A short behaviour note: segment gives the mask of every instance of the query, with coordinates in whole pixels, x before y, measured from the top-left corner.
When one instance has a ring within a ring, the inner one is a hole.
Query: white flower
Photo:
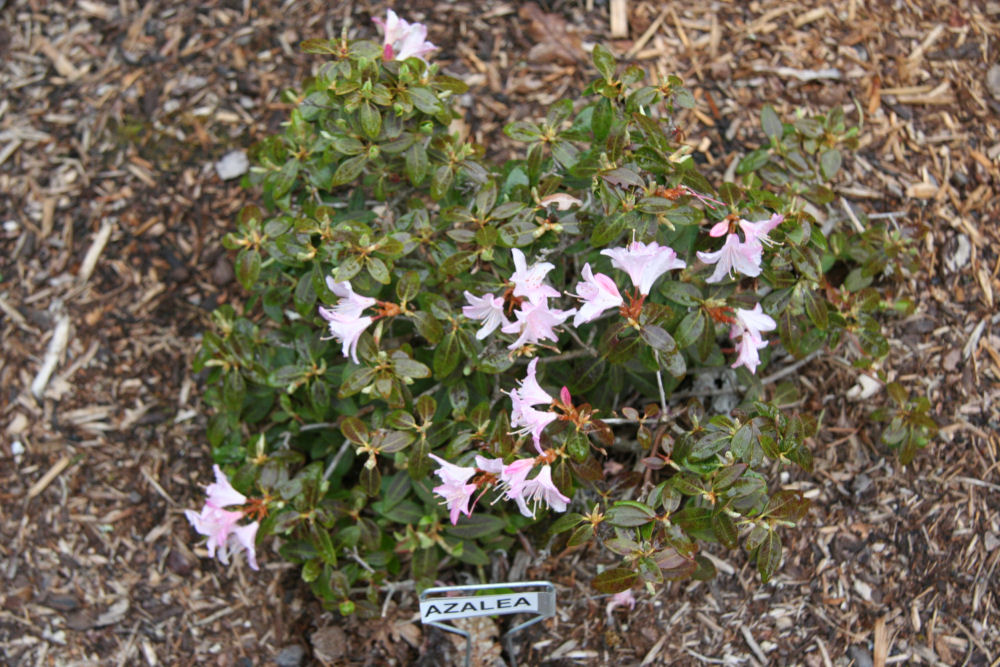
[[[648,295],[652,285],[658,278],[669,270],[685,268],[686,264],[683,260],[678,259],[675,251],[668,246],[661,246],[654,242],[647,244],[634,241],[626,247],[602,250],[601,254],[611,258],[613,266],[628,273],[634,285],[642,295]]]
[[[504,302],[503,297],[494,297],[492,292],[481,297],[477,297],[466,290],[464,294],[470,305],[463,307],[462,312],[467,319],[482,321],[484,325],[476,332],[476,338],[481,341],[498,327],[509,323],[503,312]]]
[[[623,304],[623,299],[612,279],[603,273],[593,274],[588,262],[584,267],[582,273],[584,280],[576,284],[577,297],[584,302],[575,315],[573,325],[577,328],[580,324],[592,321],[609,308],[618,307]]]

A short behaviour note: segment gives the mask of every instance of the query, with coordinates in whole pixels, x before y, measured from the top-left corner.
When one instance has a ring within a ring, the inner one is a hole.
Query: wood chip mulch
[[[0,443],[0,663],[15,665],[449,664],[459,653],[447,636],[420,628],[412,591],[403,586],[385,602],[383,619],[365,622],[324,613],[297,583],[297,574],[265,547],[260,573],[207,560],[181,512],[197,506],[210,473],[200,381],[189,368],[212,307],[242,299],[220,239],[252,194],[219,177],[214,162],[274,132],[288,110],[279,97],[318,64],[295,50],[301,39],[337,35],[346,20],[353,35],[375,35],[370,19],[387,7],[381,2],[146,2],[0,0]],[[499,131],[509,120],[536,118],[558,97],[578,94],[592,75],[586,50],[598,41],[657,75],[680,74],[699,103],[677,119],[697,155],[720,178],[762,140],[756,119],[765,101],[784,114],[842,106],[853,123],[864,113],[860,148],[824,217],[860,211],[928,232],[919,245],[923,269],[893,295],[917,302],[915,314],[891,321],[892,353],[881,369],[915,393],[929,396],[942,434],[903,470],[864,416],[887,397],[848,398],[860,374],[836,351],[791,376],[828,427],[814,444],[816,472],[782,478],[814,499],[806,526],[785,532],[786,556],[776,581],[763,586],[743,554],[710,550],[721,574],[710,583],[679,583],[610,616],[586,583],[610,556],[592,549],[499,563],[498,576],[548,577],[560,587],[558,616],[517,639],[520,664],[610,664],[997,665],[1000,660],[1000,314],[1000,194],[1000,1],[942,0],[687,2],[640,0],[556,0],[534,3],[412,0],[396,11],[426,23],[444,69],[471,84],[462,130],[500,157],[513,149]],[[479,664],[499,664],[498,625],[473,627]]]

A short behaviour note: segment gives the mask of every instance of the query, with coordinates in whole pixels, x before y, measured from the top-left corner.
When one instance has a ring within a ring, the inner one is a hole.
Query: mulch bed
[[[0,651],[5,664],[64,665],[448,664],[459,654],[449,637],[419,627],[413,590],[394,592],[381,619],[367,622],[323,612],[297,582],[297,573],[264,546],[260,573],[207,560],[180,511],[198,506],[210,472],[200,383],[189,367],[212,308],[243,299],[220,241],[239,208],[255,196],[217,175],[213,162],[272,133],[288,111],[280,96],[319,63],[295,50],[305,37],[375,34],[369,17],[385,13],[378,2],[49,2],[0,0],[0,337]],[[518,640],[520,664],[616,664],[996,665],[1000,659],[1000,437],[1000,280],[1000,66],[1000,3],[941,0],[707,3],[577,0],[530,3],[413,0],[397,11],[427,23],[443,69],[471,84],[462,130],[499,157],[513,150],[500,128],[509,120],[538,118],[553,100],[578,93],[593,75],[586,49],[599,41],[656,75],[679,74],[699,103],[676,120],[698,158],[721,178],[762,139],[756,119],[764,102],[785,114],[842,105],[854,124],[864,112],[861,146],[824,217],[875,213],[925,234],[919,244],[923,271],[905,279],[895,297],[915,300],[915,314],[891,322],[892,354],[877,370],[931,400],[941,436],[902,470],[864,416],[887,397],[849,398],[859,374],[838,349],[790,375],[826,427],[814,444],[817,472],[782,478],[814,500],[807,524],[784,533],[785,559],[776,580],[764,586],[742,553],[710,550],[721,574],[710,583],[677,583],[610,617],[587,583],[610,555],[591,549],[502,563],[498,573],[550,579],[559,586],[559,613]],[[480,664],[499,664],[498,625],[490,621],[471,627]]]

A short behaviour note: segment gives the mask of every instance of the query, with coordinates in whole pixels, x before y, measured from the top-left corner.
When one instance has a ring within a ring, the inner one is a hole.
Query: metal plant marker
[[[451,619],[523,613],[538,615],[510,629],[503,637],[509,655],[513,658],[514,654],[509,643],[513,634],[541,621],[554,616],[556,600],[554,584],[546,581],[436,587],[426,589],[420,594],[419,601],[421,622],[466,637],[465,667],[469,667],[471,663],[472,638],[468,632],[443,622]],[[484,593],[503,589],[503,593]]]

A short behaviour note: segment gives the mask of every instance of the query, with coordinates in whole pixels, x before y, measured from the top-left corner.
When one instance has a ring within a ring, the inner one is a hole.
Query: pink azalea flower
[[[551,396],[541,388],[536,379],[536,370],[538,362],[537,357],[529,362],[525,378],[519,382],[518,389],[515,390],[524,404],[532,406],[541,404],[548,405],[554,401]]]
[[[729,224],[728,220],[724,220],[713,225],[708,234],[712,237],[719,237],[723,236],[727,234],[729,229]]]
[[[736,347],[737,353],[737,358],[731,367],[735,368],[741,365],[745,366],[751,373],[754,373],[760,362],[758,351],[768,345],[768,342],[757,337],[749,332],[745,332],[740,339]]]
[[[610,617],[614,609],[619,606],[626,607],[630,610],[634,609],[637,601],[631,589],[628,589],[612,595],[606,607],[606,614]]]
[[[685,268],[686,264],[683,260],[678,259],[675,251],[668,246],[661,246],[654,242],[647,244],[634,241],[626,247],[602,250],[601,254],[611,258],[613,266],[628,273],[634,285],[642,295],[648,295],[653,283],[663,274],[670,270]]]
[[[500,327],[502,332],[512,334],[519,334],[519,338],[507,348],[514,349],[526,344],[533,344],[543,340],[557,340],[557,335],[554,331],[554,327],[558,326],[575,313],[576,309],[564,310],[550,309],[547,304],[547,299],[542,298],[538,303],[524,302],[515,313],[516,320]]]
[[[552,287],[543,283],[548,272],[555,268],[553,264],[546,262],[535,263],[530,268],[526,264],[525,254],[515,247],[512,252],[515,267],[515,271],[510,280],[514,285],[513,295],[525,298],[534,303],[542,301],[547,297],[557,297],[561,294]]]
[[[244,505],[247,500],[245,496],[234,489],[231,485],[228,478],[217,464],[212,466],[216,481],[206,487],[206,502],[216,507],[239,506]]]
[[[327,277],[326,282],[331,291],[339,297],[338,303],[332,308],[318,307],[319,313],[328,323],[331,338],[336,339],[342,343],[342,353],[345,358],[349,356],[355,364],[359,363],[357,356],[357,347],[359,338],[366,328],[371,325],[374,320],[369,316],[360,316],[364,309],[376,305],[376,299],[355,294],[348,281],[338,282],[333,281],[331,277]]]
[[[535,409],[522,399],[517,391],[511,391],[510,396],[512,401],[511,426],[517,429],[511,432],[517,435],[531,434],[537,451],[541,454],[540,436],[545,427],[557,419],[559,414],[552,412],[545,412]]]
[[[782,223],[784,219],[783,214],[773,214],[769,220],[754,222],[741,219],[739,224],[745,235],[745,243],[749,245],[769,245],[773,243],[768,237],[768,233]]]
[[[319,312],[322,317],[327,320],[331,336],[342,343],[342,353],[345,358],[349,356],[355,364],[359,363],[357,356],[357,347],[361,334],[373,323],[373,318],[369,316],[354,318],[345,317],[332,310],[320,307]]]
[[[776,322],[769,316],[762,311],[761,303],[757,303],[752,310],[740,309],[735,309],[735,313],[737,324],[742,330],[749,332],[760,340],[762,331],[772,331],[776,329]]]
[[[436,461],[440,466],[434,473],[444,482],[450,484],[465,484],[475,473],[477,468],[460,466],[448,462],[434,454],[429,454],[430,458]]]
[[[489,459],[478,454],[475,458],[477,468],[491,474],[500,475],[504,468],[503,460],[499,458]]]
[[[350,281],[336,282],[329,276],[326,277],[326,283],[329,289],[340,298],[337,304],[334,306],[333,311],[347,318],[358,318],[365,309],[373,306],[377,303],[374,298],[357,295],[353,290]]]
[[[517,459],[504,467],[501,473],[501,481],[504,485],[506,496],[510,499],[514,499],[521,495],[524,486],[527,480],[528,475],[535,466],[535,462],[533,458]]]
[[[477,485],[465,483],[476,473],[476,468],[458,466],[450,463],[431,453],[430,457],[439,463],[441,467],[434,472],[442,480],[442,484],[433,488],[433,492],[442,497],[449,511],[452,524],[456,525],[460,514],[471,516],[469,503],[477,489]]]
[[[246,498],[232,487],[222,470],[217,465],[213,467],[216,482],[206,487],[207,496],[205,504],[200,513],[185,509],[185,515],[196,532],[207,537],[206,547],[211,558],[217,557],[222,564],[229,564],[229,555],[239,548],[244,549],[249,566],[255,570],[259,569],[256,561],[254,541],[259,524],[255,522],[241,526],[236,523],[246,516],[244,512],[224,509],[224,507],[245,504]]]
[[[410,57],[417,57],[424,61],[424,56],[438,48],[426,40],[427,32],[427,27],[423,24],[415,22],[411,24],[405,20],[398,17],[392,9],[387,9],[387,17],[384,21],[380,18],[376,17],[371,20],[383,29],[384,33],[383,53],[386,60],[404,60]]]
[[[729,276],[733,270],[739,273],[752,277],[760,274],[760,251],[740,242],[737,234],[727,234],[724,246],[716,252],[697,252],[698,258],[705,263],[716,265],[714,273],[705,281],[709,283],[720,282]]]
[[[611,278],[602,273],[594,274],[588,262],[584,267],[582,273],[584,280],[577,283],[575,296],[584,302],[575,315],[573,324],[575,328],[581,324],[594,320],[607,309],[621,306],[624,302],[619,290]]]
[[[470,305],[463,307],[462,312],[467,319],[482,321],[484,325],[476,332],[476,339],[482,340],[502,324],[510,324],[503,312],[504,302],[502,297],[494,297],[492,292],[481,297],[477,297],[465,290],[464,294]]]
[[[550,465],[543,465],[537,476],[526,481],[518,487],[519,493],[510,497],[517,502],[520,512],[527,517],[534,517],[539,505],[545,505],[557,512],[564,512],[570,499],[562,494],[554,484],[551,475],[551,469]]]
[[[735,368],[741,365],[745,366],[751,373],[755,373],[760,361],[758,352],[769,344],[763,339],[762,332],[776,330],[776,324],[774,320],[763,312],[759,302],[753,310],[735,309],[736,321],[731,327],[730,336],[733,340],[740,337],[737,347],[737,358],[731,367]]]
[[[572,399],[571,394],[567,387],[563,386],[560,392],[560,399],[563,405],[568,407],[572,406]]]

